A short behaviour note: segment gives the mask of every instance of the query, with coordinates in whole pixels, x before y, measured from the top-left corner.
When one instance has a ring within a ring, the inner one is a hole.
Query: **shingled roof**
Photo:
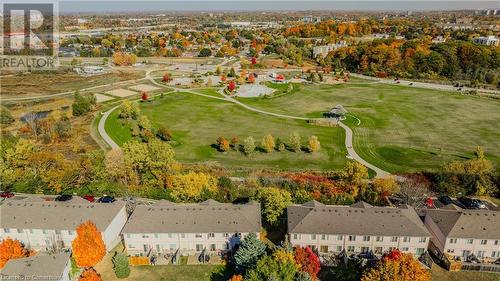
[[[21,277],[31,278],[45,276],[53,278],[52,280],[60,280],[69,261],[69,253],[60,253],[62,254],[48,255],[35,255],[37,256],[9,260],[1,271],[0,276],[0,280],[25,280]]]
[[[364,202],[359,202],[349,206],[325,205],[315,201],[311,201],[301,205],[294,205],[287,208],[288,220],[288,233],[303,233],[353,235],[396,236],[430,236],[429,233],[413,208],[409,206],[403,206],[399,208],[387,207],[375,207]]]
[[[425,212],[436,224],[441,231],[446,237],[459,238],[484,239],[500,239],[500,211],[482,210],[470,210],[460,209],[456,210],[450,209],[432,209]]]
[[[151,205],[141,205],[137,206],[129,219],[122,232],[125,233],[193,233],[222,232],[259,232],[261,227],[260,204],[253,201],[246,204],[238,204],[220,203],[214,200],[209,200],[196,204],[178,204],[164,200]]]
[[[35,229],[66,230],[75,230],[80,224],[89,220],[95,224],[100,231],[104,231],[124,206],[124,202],[104,203],[91,203],[85,200],[81,201],[72,200],[64,202],[54,201],[46,201],[35,198],[28,198],[23,200],[6,200],[0,207],[0,228]]]

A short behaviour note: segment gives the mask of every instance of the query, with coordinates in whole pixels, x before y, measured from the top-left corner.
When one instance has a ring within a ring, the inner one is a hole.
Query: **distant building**
[[[311,201],[301,205],[294,205],[287,208],[288,228],[289,240],[293,246],[307,246],[318,250],[320,254],[338,253],[344,251],[348,253],[372,253],[379,256],[393,249],[398,249],[405,253],[409,253],[419,256],[426,252],[430,238],[430,234],[413,208],[407,205],[398,208],[390,207],[375,207],[364,202],[359,202],[350,206],[330,205],[325,205],[316,201]]]
[[[477,44],[491,46],[499,46],[500,42],[500,39],[494,36],[489,36],[485,37],[478,37],[473,39],[473,42]]]
[[[105,71],[104,67],[100,66],[93,66],[89,65],[89,66],[78,67],[73,69],[76,73],[83,75],[97,75],[105,73]]]
[[[111,203],[91,203],[83,198],[77,197],[65,202],[53,201],[47,201],[40,197],[29,197],[25,199],[6,199],[0,207],[0,238],[3,239],[8,237],[18,240],[28,247],[36,250],[67,249],[71,248],[72,242],[76,236],[76,228],[81,224],[89,220],[93,222],[101,233],[102,237],[107,249],[110,250],[119,243],[120,239],[119,235],[127,219],[127,216],[124,203],[117,202]]]
[[[465,210],[451,204],[441,209],[430,209],[425,211],[425,224],[432,236],[431,242],[438,251],[442,254],[447,254],[454,257],[460,258],[464,261],[473,256],[480,259],[489,259],[493,262],[500,259],[500,211],[476,210]]]
[[[198,204],[178,204],[163,200],[151,205],[139,205],[134,210],[122,232],[125,247],[128,254],[171,253],[179,252],[184,253],[199,253],[203,251],[221,253],[233,249],[248,233],[254,233],[259,236],[261,225],[260,203],[252,202],[245,204],[234,204],[222,203],[212,200],[208,200]]]
[[[303,22],[310,23],[317,23],[322,21],[321,17],[315,17],[311,15],[307,16],[304,16],[302,20]]]
[[[442,36],[436,36],[436,37],[432,39],[432,43],[438,44],[442,43],[445,43],[446,42],[446,38],[445,38]]]
[[[31,257],[12,259],[8,261],[0,272],[0,280],[31,280],[44,279],[56,281],[70,281],[70,260],[69,253],[60,253],[62,254],[46,255],[38,255]]]
[[[313,57],[321,56],[323,58],[327,56],[330,52],[338,49],[343,47],[347,47],[348,46],[346,42],[345,41],[341,41],[338,43],[325,45],[321,46],[317,46],[313,47]]]

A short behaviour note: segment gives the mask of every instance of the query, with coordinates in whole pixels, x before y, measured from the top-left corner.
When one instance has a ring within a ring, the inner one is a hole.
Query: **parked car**
[[[60,195],[55,198],[55,201],[60,201],[62,202],[71,200],[73,196],[72,195],[68,195],[64,194],[65,195]]]
[[[110,196],[104,196],[100,198],[99,198],[98,202],[103,203],[111,203],[116,201],[116,199],[114,197]]]
[[[81,197],[90,202],[94,202],[95,201],[95,197],[91,195],[85,195]]]
[[[477,204],[473,199],[464,197],[462,197],[458,199],[461,204],[467,209],[478,209],[478,205]]]
[[[449,196],[443,195],[444,196],[440,196],[437,198],[442,204],[447,205],[452,204],[453,202],[451,198]]]
[[[10,198],[15,196],[13,193],[9,192],[1,192],[0,194],[0,198]]]
[[[482,200],[478,199],[472,199],[475,203],[477,207],[477,208],[482,209],[486,209],[486,205]]]

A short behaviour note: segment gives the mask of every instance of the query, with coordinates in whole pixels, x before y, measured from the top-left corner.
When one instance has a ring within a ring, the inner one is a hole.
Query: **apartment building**
[[[233,204],[221,203],[214,200],[208,200],[198,204],[177,204],[169,201],[161,200],[152,205],[143,205],[137,206],[128,221],[122,233],[125,246],[128,254],[171,253],[178,251],[189,254],[203,251],[214,252],[222,252],[230,250],[240,242],[248,233],[254,233],[259,236],[261,226],[260,203],[252,202],[245,204]]]
[[[443,208],[437,209],[427,210],[424,222],[431,234],[431,242],[439,251],[464,260],[472,256],[477,258],[486,260],[490,259],[494,261],[500,258],[500,211],[478,210],[465,210],[451,204]]]
[[[499,46],[500,42],[500,39],[495,36],[489,36],[485,37],[478,37],[473,39],[473,42],[477,44],[491,46]]]
[[[340,48],[346,47],[348,46],[346,42],[344,41],[340,41],[339,43],[331,44],[326,45],[318,46],[313,47],[313,57],[322,56],[320,57],[324,58],[331,52]]]
[[[337,253],[344,250],[349,253],[366,253],[371,252],[377,255],[395,249],[418,256],[426,251],[430,238],[430,234],[413,208],[409,206],[403,206],[398,208],[390,207],[376,207],[364,202],[359,202],[349,206],[325,205],[316,201],[311,201],[301,205],[294,205],[287,208],[288,220],[288,234],[291,244],[295,246],[308,246],[318,250],[320,254]]]
[[[4,239],[8,237],[19,240],[28,247],[38,251],[42,251],[56,248],[58,249],[71,248],[71,243],[76,236],[76,228],[81,224],[89,220],[93,222],[101,233],[107,249],[110,250],[120,242],[120,233],[127,219],[127,215],[124,202],[104,203],[91,203],[80,197],[75,197],[68,201],[63,202],[55,201],[47,201],[40,197],[30,197],[23,199],[7,199],[0,207],[0,238]]]
[[[47,255],[35,255],[37,256],[9,260],[6,264],[3,269],[0,270],[0,280],[43,280],[66,281],[70,281],[70,268],[71,266],[69,253],[59,253],[61,254]]]

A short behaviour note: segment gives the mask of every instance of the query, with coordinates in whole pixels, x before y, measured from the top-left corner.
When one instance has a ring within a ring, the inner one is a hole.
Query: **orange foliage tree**
[[[12,259],[14,259],[31,256],[34,255],[34,252],[31,252],[25,249],[21,243],[17,240],[12,240],[11,238],[7,238],[1,242],[0,245],[0,269],[4,267],[7,262]]]
[[[100,274],[99,274],[92,268],[90,268],[83,271],[78,280],[81,281],[100,281],[102,280]]]
[[[411,254],[400,253],[399,251],[395,250],[386,255],[372,268],[364,272],[361,281],[430,281],[430,273],[425,269],[422,266]]]
[[[247,82],[250,83],[255,83],[255,76],[252,74],[251,73],[248,77]]]
[[[227,281],[243,281],[243,276],[241,275],[234,275]]]
[[[77,235],[72,244],[73,252],[73,256],[76,262],[79,267],[91,267],[98,263],[104,256],[106,252],[106,248],[101,234],[93,222],[88,221],[78,226],[77,230]]]

